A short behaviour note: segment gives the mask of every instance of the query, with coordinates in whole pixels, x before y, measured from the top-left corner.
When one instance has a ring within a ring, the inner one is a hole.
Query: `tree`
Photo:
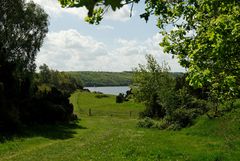
[[[0,122],[9,123],[16,123],[19,119],[19,103],[29,95],[31,83],[32,75],[35,70],[35,61],[36,55],[40,48],[42,44],[48,30],[48,16],[41,7],[31,2],[26,4],[24,0],[1,0],[0,3],[0,84],[1,88],[0,93]]]
[[[186,1],[181,1],[168,3],[163,1],[159,4],[155,4],[151,1],[148,1],[146,9],[147,13],[153,13],[159,17],[158,25],[165,37],[161,44],[165,49],[166,52],[176,55],[179,59],[182,66],[188,68],[188,75],[187,79],[192,86],[200,88],[207,85],[209,86],[211,99],[216,102],[221,102],[230,99],[238,97],[240,90],[239,85],[240,76],[239,78],[240,67],[239,50],[240,52],[239,44],[240,36],[239,32],[240,26],[240,22],[239,18],[240,14],[239,9],[239,1],[232,0],[228,1],[224,0],[188,0]],[[165,26],[171,23],[175,29],[167,33]]]
[[[50,83],[51,76],[51,72],[49,68],[46,64],[44,64],[40,66],[39,69],[40,70],[39,75],[40,78],[39,78],[42,84],[43,83]]]
[[[166,107],[166,98],[170,95],[174,88],[175,82],[174,84],[174,80],[168,73],[170,69],[166,63],[163,63],[161,67],[152,55],[147,55],[146,57],[147,61],[147,65],[139,65],[139,68],[135,68],[134,72],[132,90],[134,97],[137,101],[142,102],[146,105],[146,109],[144,113],[143,114],[144,116],[153,117],[159,117],[161,118],[165,116],[167,110]]]
[[[37,5],[32,2],[26,3],[22,0],[4,0],[0,2],[0,52],[0,80],[4,85],[6,90],[11,87],[15,89],[9,92],[12,94],[15,92],[20,93],[21,86],[25,86],[26,79],[31,79],[32,74],[35,70],[35,61],[36,55],[40,48],[42,44],[48,30],[48,16],[41,7]]]
[[[78,89],[82,89],[83,87],[82,83],[79,77],[74,77],[74,75],[69,74],[65,72],[60,72],[56,70],[49,69],[49,67],[45,64],[44,64],[39,67],[40,71],[39,73],[35,75],[35,80],[39,90],[42,91],[49,91],[51,87],[52,88],[56,88],[63,93],[71,95],[70,94],[73,92]]]
[[[0,2],[0,34],[1,39],[0,40],[1,47],[0,45],[1,51],[5,49],[5,53],[1,53],[1,60],[7,62],[16,64],[16,68],[20,73],[27,72],[33,72],[36,66],[35,61],[36,53],[38,52],[48,31],[48,16],[40,6],[35,4],[32,2],[26,3],[22,0],[4,0]]]
[[[157,25],[164,36],[161,46],[163,46],[166,52],[174,55],[178,58],[180,63],[183,67],[187,68],[189,73],[187,78],[191,86],[198,88],[208,85],[209,87],[211,98],[216,102],[221,102],[228,99],[236,98],[240,96],[240,57],[239,53],[240,49],[240,0],[145,0],[145,13],[139,15],[147,21],[150,15],[157,15],[158,21]],[[78,1],[76,0],[59,0],[64,7],[80,7],[85,6],[89,11],[87,21],[91,23],[99,23],[104,12],[104,8],[108,8],[110,6],[114,9],[122,7],[124,5],[132,3],[136,3],[139,1],[121,0],[118,1],[112,0],[105,1],[101,0],[95,1],[91,3],[85,0]],[[170,25],[173,29],[171,31],[167,29]],[[94,11],[94,7],[98,9]]]

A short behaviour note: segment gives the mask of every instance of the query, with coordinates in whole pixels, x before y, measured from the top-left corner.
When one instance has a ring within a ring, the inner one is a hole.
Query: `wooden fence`
[[[78,115],[81,116],[103,116],[120,117],[125,117],[134,118],[138,118],[139,114],[139,112],[137,111],[113,111],[101,110],[90,108],[88,109],[81,109],[78,111]]]

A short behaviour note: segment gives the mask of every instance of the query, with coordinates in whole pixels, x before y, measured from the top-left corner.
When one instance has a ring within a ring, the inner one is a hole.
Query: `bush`
[[[116,103],[123,103],[125,100],[124,94],[120,93],[118,94],[120,95],[116,96]]]
[[[162,130],[162,129],[166,129],[172,124],[168,124],[170,123],[165,119],[157,120],[152,119],[148,117],[144,117],[146,118],[139,120],[138,124],[137,122],[137,127],[146,128],[156,128]]]
[[[23,101],[20,106],[20,117],[22,122],[26,124],[33,123],[50,123],[67,122],[72,121],[77,118],[76,117],[73,113],[73,105],[69,103],[68,96],[59,91],[55,88],[52,88],[50,92],[48,93],[42,93],[36,96],[29,100],[29,99]]]
[[[139,120],[139,122],[137,124],[138,127],[146,128],[150,128],[154,125],[154,121],[150,118],[149,117],[145,117],[144,119]]]
[[[166,116],[162,119],[158,120],[154,120],[149,117],[146,117],[140,120],[139,121],[137,124],[138,127],[147,128],[156,128],[161,130],[164,129],[178,130],[182,128],[192,124],[197,115],[196,116],[196,111],[182,108],[178,108],[178,109],[174,111],[174,113],[170,116],[168,115]]]
[[[170,124],[165,118],[154,122],[154,126],[153,124],[152,128],[156,128],[161,130],[166,129],[170,126]]]
[[[220,105],[220,108],[218,108],[222,111],[220,112],[229,112],[233,110],[234,109],[240,108],[240,99],[235,99],[237,100],[233,100],[229,101],[223,103],[225,104]]]
[[[146,109],[142,112],[139,113],[140,118],[150,117],[151,118],[164,118],[164,117],[166,114],[166,112],[162,105],[161,105],[156,101],[158,100],[154,100],[152,101],[146,105]]]
[[[173,105],[174,107],[167,109],[167,114],[165,117],[165,119],[172,125],[169,125],[168,129],[172,129],[176,130],[190,125],[192,124],[195,118],[206,113],[208,110],[209,112],[210,106],[211,106],[209,102],[205,100],[198,99],[189,94],[186,88],[185,87],[181,89],[180,89],[176,92],[174,104]]]
[[[10,102],[7,102],[3,104],[0,104],[1,105],[0,110],[0,132],[3,131],[7,130],[8,131],[13,131],[17,130],[20,124],[19,114],[19,110],[17,108],[14,104]]]
[[[128,90],[127,89],[125,97],[125,101],[130,101],[128,100],[132,99],[133,96],[132,89]]]
[[[108,95],[104,94],[98,94],[96,95],[95,96],[95,97],[100,99],[101,98],[105,98],[110,97]]]
[[[238,99],[233,103],[233,107],[236,108],[240,108],[240,99]]]
[[[175,101],[179,104],[174,105],[177,107],[175,107],[170,110],[168,110],[166,114],[164,112],[166,111],[162,111],[163,116],[162,118],[159,112],[159,115],[153,115],[157,113],[158,112],[152,111],[150,110],[154,109],[158,109],[159,110],[164,108],[160,107],[156,108],[147,108],[142,112],[140,114],[140,118],[144,118],[144,119],[139,121],[139,125],[142,127],[150,128],[148,127],[152,122],[151,128],[165,129],[178,130],[182,128],[186,127],[192,124],[197,117],[206,113],[210,108],[209,109],[210,104],[206,101],[204,100],[200,100],[193,97],[185,98],[179,98],[179,94],[178,96],[178,101]],[[159,121],[146,119],[145,118],[154,118],[158,119],[161,118]],[[156,103],[150,105],[154,106],[161,106]],[[185,100],[181,102],[179,100]]]
[[[19,116],[19,111],[17,106],[16,106],[14,98],[10,97],[11,98],[6,98],[4,88],[4,84],[0,82],[0,132],[4,130],[16,130],[19,125],[20,125]]]
[[[185,77],[178,78],[174,82],[171,77],[167,75],[162,77],[158,74],[160,80],[156,79],[157,78],[154,74],[152,80],[159,80],[154,83],[149,82],[151,75],[147,72],[143,74],[143,70],[140,70],[138,74],[139,74],[139,79],[137,79],[138,84],[135,86],[134,97],[141,101],[145,103],[146,109],[138,115],[142,118],[147,117],[157,119],[162,119],[159,121],[154,121],[152,127],[160,129],[170,129],[177,130],[190,125],[193,124],[194,119],[199,116],[204,114],[209,111],[213,107],[211,103],[203,99],[208,97],[207,89],[192,89],[185,80]],[[138,123],[144,127],[148,120],[143,119]],[[142,91],[139,90],[142,88]],[[141,85],[139,88],[139,84]]]
[[[177,127],[172,128],[174,129],[178,129],[186,127],[192,124],[195,119],[199,116],[205,114],[210,109],[209,106],[208,102],[204,100],[201,100],[193,98],[194,99],[192,99],[184,105],[183,105],[178,108],[177,108],[169,115],[165,118],[172,124]]]
[[[192,124],[193,119],[195,119],[197,115],[196,112],[196,110],[194,109],[187,109],[183,108],[179,108],[175,110],[170,118],[170,120],[168,120],[176,124],[180,125],[180,127],[185,127],[191,124]]]
[[[179,124],[174,123],[170,124],[167,128],[169,130],[174,130],[174,131],[182,129],[182,126]]]

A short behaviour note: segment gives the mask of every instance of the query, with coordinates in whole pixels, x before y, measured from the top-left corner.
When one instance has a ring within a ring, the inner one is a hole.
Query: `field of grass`
[[[195,125],[189,128],[184,129],[180,131],[163,131],[155,129],[145,129],[136,127],[137,119],[137,113],[145,108],[141,105],[130,101],[122,104],[116,104],[114,96],[99,98],[95,98],[96,94],[75,92],[70,99],[74,105],[75,111],[81,119],[77,124],[68,125],[48,126],[35,127],[26,131],[22,136],[17,136],[0,143],[0,161],[91,161],[156,161],[160,160],[167,161],[183,161],[187,160],[192,161],[240,161],[240,110],[237,109],[231,113],[225,115],[224,117],[210,120],[204,116],[198,119]],[[89,107],[91,108],[92,116],[88,116]],[[132,116],[130,117],[130,111],[132,111]]]
[[[115,100],[116,96],[110,95],[101,95],[105,97],[99,98],[96,97],[98,96],[102,96],[98,94],[75,92],[77,93],[73,94],[70,100],[73,104],[75,108],[75,113],[77,113],[80,118],[83,116],[89,115],[89,109],[91,109],[91,114],[94,116],[110,116],[125,117],[129,118],[131,111],[131,115],[133,118],[137,118],[140,111],[143,111],[144,107],[142,104],[138,104],[132,101],[130,101],[123,103],[115,103]]]

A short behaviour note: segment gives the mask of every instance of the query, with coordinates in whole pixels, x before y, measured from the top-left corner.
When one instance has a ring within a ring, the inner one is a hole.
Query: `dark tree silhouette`
[[[48,30],[48,16],[41,7],[37,5],[32,2],[26,3],[22,0],[1,0],[0,3],[0,126],[11,127],[20,123],[19,113],[19,109],[22,101],[30,96],[31,82],[32,76],[34,72],[36,67],[35,62],[36,55],[40,48],[42,44]]]

